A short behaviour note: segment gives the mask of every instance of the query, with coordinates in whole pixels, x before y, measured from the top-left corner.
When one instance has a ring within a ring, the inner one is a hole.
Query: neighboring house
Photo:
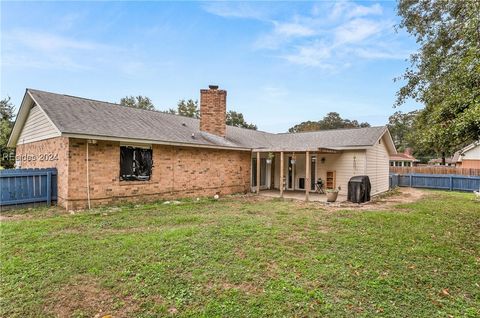
[[[410,148],[406,148],[404,152],[405,153],[399,153],[391,155],[389,159],[390,161],[390,166],[395,167],[408,167],[415,166],[419,161],[412,154],[412,149]]]
[[[321,177],[331,189],[340,186],[346,195],[348,180],[355,175],[369,175],[372,185],[372,195],[389,190],[389,156],[397,153],[387,127],[329,130],[325,131],[291,134],[276,134],[226,126],[226,91],[212,86],[200,91],[200,104],[201,120],[154,111],[142,110],[94,100],[30,89],[26,90],[9,142],[9,147],[17,147],[17,166],[22,168],[43,167],[56,167],[58,171],[58,204],[68,209],[79,209],[94,205],[131,201],[143,201],[182,197],[189,197],[238,193],[263,189],[277,189],[281,195],[285,191],[303,190],[306,194],[315,189],[314,182]]]
[[[477,141],[465,147],[458,152],[458,158],[456,162],[457,166],[458,166],[462,168],[467,168],[480,169],[480,140]]]
[[[445,159],[445,166],[458,167],[465,168],[480,169],[480,140],[475,142],[465,147],[460,150],[455,152],[453,156]],[[442,158],[438,158],[428,161],[429,165],[442,165]]]
[[[457,160],[458,156],[454,155],[454,156],[447,158],[445,158],[445,163],[443,166],[442,161],[442,158],[435,158],[428,161],[428,165],[438,166],[442,166],[456,167]]]

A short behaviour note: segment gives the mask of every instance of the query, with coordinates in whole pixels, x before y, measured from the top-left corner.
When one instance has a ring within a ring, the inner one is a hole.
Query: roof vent
[[[192,133],[191,137],[193,138],[191,139],[195,139],[195,133]]]
[[[217,90],[219,86],[217,85],[209,85],[209,89],[216,90]]]
[[[186,127],[187,126],[186,123],[182,123],[182,126]]]

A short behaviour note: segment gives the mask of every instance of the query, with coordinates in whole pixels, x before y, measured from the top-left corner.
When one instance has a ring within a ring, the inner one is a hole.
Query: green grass
[[[275,200],[257,202],[251,199],[231,198],[218,201],[183,201],[178,205],[150,204],[98,209],[73,215],[46,209],[23,211],[18,219],[1,223],[0,267],[1,283],[0,317],[46,317],[51,316],[92,317],[98,313],[132,317],[176,316],[181,317],[373,317],[480,317],[480,203],[474,202],[471,194],[439,192],[430,192],[426,198],[418,202],[397,206],[390,211],[325,211],[318,205]]]

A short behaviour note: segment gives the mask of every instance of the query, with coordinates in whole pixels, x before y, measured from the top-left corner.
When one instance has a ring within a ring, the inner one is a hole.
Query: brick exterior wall
[[[185,197],[208,196],[216,194],[223,195],[248,191],[250,182],[250,152],[158,145],[153,145],[153,167],[150,181],[120,181],[120,142],[100,141],[96,144],[89,144],[90,197],[92,205],[106,204],[121,202],[138,202]],[[81,209],[87,207],[86,162],[86,140],[70,139],[70,150],[68,198],[70,209]]]
[[[69,148],[69,139],[65,137],[58,137],[35,142],[18,145],[16,148],[16,156],[18,160],[17,162],[21,168],[57,168],[58,194],[58,205],[67,208],[68,188],[68,166],[69,162],[68,158]],[[40,156],[45,154],[52,155],[57,159],[55,160],[43,160],[45,157],[50,158],[50,156]]]
[[[211,89],[204,89],[200,90],[200,130],[223,137],[225,137],[226,131],[226,98],[227,92],[224,90],[219,90],[215,87],[211,86]]]
[[[178,147],[163,145],[153,145],[153,167],[150,181],[120,181],[120,142],[98,141],[98,144],[89,144],[90,197],[92,206],[118,203],[123,202],[144,202],[162,199],[170,199],[188,197],[222,195],[245,192],[249,190],[250,182],[250,152],[186,147]],[[59,205],[69,210],[83,209],[88,207],[87,194],[86,161],[86,140],[60,137],[18,146],[17,151],[18,155],[27,154],[36,154],[48,152],[59,154],[59,159],[55,161],[41,162],[24,162],[23,168],[39,168],[54,167],[58,168],[58,183]]]

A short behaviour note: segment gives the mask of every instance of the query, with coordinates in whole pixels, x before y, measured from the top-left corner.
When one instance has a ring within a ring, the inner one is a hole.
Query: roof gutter
[[[149,144],[168,145],[172,146],[187,147],[203,148],[212,149],[231,150],[240,151],[250,151],[253,149],[249,148],[233,147],[223,146],[209,145],[189,143],[174,142],[154,140],[145,139],[127,138],[106,136],[94,135],[81,134],[69,133],[62,133],[63,137],[83,139],[92,139],[108,141],[115,141],[128,143]]]
[[[343,147],[333,147],[325,148],[327,147],[311,148],[299,148],[295,149],[289,148],[255,148],[251,150],[254,152],[303,152],[307,151],[312,152],[321,152],[326,150],[330,150],[332,154],[333,153],[337,152],[335,151],[352,150],[365,150],[373,147],[370,145],[367,146],[355,146],[347,147],[349,146]]]

